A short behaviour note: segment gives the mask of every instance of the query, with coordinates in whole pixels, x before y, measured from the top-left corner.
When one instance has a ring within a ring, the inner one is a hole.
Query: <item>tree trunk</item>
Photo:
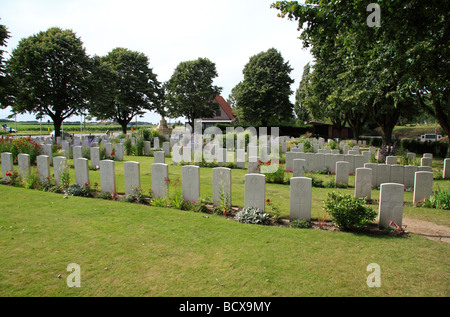
[[[61,128],[63,120],[60,118],[53,117],[52,119],[54,124],[54,128],[55,132],[54,136],[54,140],[56,143],[56,138],[61,136]]]

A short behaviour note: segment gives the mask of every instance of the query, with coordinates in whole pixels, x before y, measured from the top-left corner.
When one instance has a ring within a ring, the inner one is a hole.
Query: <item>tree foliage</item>
[[[271,6],[280,10],[279,16],[297,20],[304,47],[310,47],[315,60],[315,71],[324,87],[328,87],[329,93],[321,98],[323,102],[342,101],[342,110],[347,109],[357,110],[356,119],[363,113],[368,113],[383,131],[383,140],[386,145],[392,143],[392,132],[401,114],[408,110],[414,100],[423,101],[423,107],[433,113],[445,131],[449,133],[448,125],[450,101],[449,94],[449,68],[448,51],[450,46],[448,32],[450,5],[448,1],[390,0],[380,0],[376,2],[381,10],[379,15],[380,27],[371,27],[370,22],[372,11],[367,2],[359,1],[313,0],[300,5],[297,1],[278,1]]]
[[[289,86],[294,82],[289,75],[292,70],[288,62],[285,62],[281,54],[274,47],[266,51],[251,57],[249,61],[245,66],[243,70],[244,80],[237,85],[233,90],[233,98],[235,98],[235,107],[237,115],[239,119],[253,125],[269,126],[270,123],[275,124],[283,120],[290,120],[293,116],[293,106],[290,100],[290,96],[293,92]]]
[[[8,105],[5,104],[5,98],[7,94],[7,90],[9,85],[8,77],[7,76],[5,63],[4,59],[3,54],[5,51],[1,48],[5,47],[10,36],[6,26],[4,25],[0,25],[0,108],[4,108]]]
[[[155,110],[162,103],[162,92],[161,85],[153,71],[149,66],[149,62],[148,58],[145,54],[124,48],[116,48],[103,57],[94,57],[93,61],[94,67],[93,71],[95,83],[93,104],[90,110],[91,114],[100,119],[110,119],[114,120],[122,126],[123,133],[126,134],[128,125],[134,117],[144,114],[147,111]]]
[[[18,46],[13,51],[7,69],[13,83],[11,105],[15,113],[23,113],[27,112],[34,113],[39,117],[46,115],[54,121],[55,136],[59,136],[62,122],[71,116],[82,112],[87,106],[91,90],[89,78],[90,60],[86,53],[81,41],[71,30],[63,30],[56,27],[21,40]]]
[[[176,68],[173,74],[164,87],[165,99],[165,111],[169,116],[174,118],[179,117],[185,117],[190,125],[194,127],[194,119],[214,117],[218,106],[214,98],[221,92],[222,88],[213,85],[214,78],[218,76],[215,64],[206,58],[200,58],[196,60],[181,62]]]

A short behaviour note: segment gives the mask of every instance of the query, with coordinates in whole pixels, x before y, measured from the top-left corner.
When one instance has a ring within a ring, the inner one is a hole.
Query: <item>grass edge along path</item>
[[[449,296],[449,244],[435,242],[413,234],[411,238],[398,238],[387,236],[373,236],[305,229],[294,229],[241,224],[219,216],[96,199],[72,197],[0,185],[0,296],[143,296],[258,297],[359,296]],[[69,263],[78,263],[81,269],[81,288],[68,288],[66,280],[69,273],[66,269]],[[368,287],[366,280],[370,274],[366,266],[374,262],[380,266],[381,287]]]

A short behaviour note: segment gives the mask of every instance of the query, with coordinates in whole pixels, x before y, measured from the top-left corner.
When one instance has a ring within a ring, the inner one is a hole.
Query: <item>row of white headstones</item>
[[[392,221],[401,226],[402,222],[403,206],[405,185],[388,181],[380,184],[379,215],[379,225],[384,228]],[[311,178],[295,175],[290,180],[290,220],[298,219],[311,220],[312,183]],[[266,202],[265,195],[266,175],[257,173],[250,173],[245,175],[245,206],[259,209],[264,211]],[[213,205],[218,206],[224,202],[231,207],[231,184],[232,170],[224,167],[213,168]],[[200,167],[186,164],[182,169],[182,191],[183,199],[189,201],[197,201],[200,197]],[[152,164],[151,171],[153,197],[166,197],[169,176],[167,164],[161,162]],[[432,195],[433,173],[428,171],[417,171],[414,175],[414,203],[427,199]],[[111,160],[103,160],[99,162],[101,191],[117,194],[117,187],[115,173],[115,162]],[[373,168],[356,168],[355,181],[355,198],[371,198]],[[140,163],[129,161],[124,163],[125,194],[130,194],[134,188],[141,188]],[[76,184],[82,186],[90,182],[88,160],[84,158],[78,158],[74,160]],[[40,154],[37,158],[37,168],[40,180],[44,181],[50,177],[50,156]],[[63,156],[53,158],[55,184],[59,185],[60,175],[67,166],[67,158]],[[24,178],[30,171],[30,162],[28,154],[18,154],[18,168],[20,177]],[[2,153],[2,177],[8,179],[7,172],[13,170],[13,155],[9,153]],[[335,167],[338,174],[342,166],[348,166],[348,162],[338,162]],[[448,168],[450,160],[446,158],[444,167]],[[164,160],[163,152],[158,156],[158,160]],[[295,164],[304,163],[300,160],[294,160]],[[344,174],[349,175],[344,167]],[[380,166],[390,166],[382,163]]]

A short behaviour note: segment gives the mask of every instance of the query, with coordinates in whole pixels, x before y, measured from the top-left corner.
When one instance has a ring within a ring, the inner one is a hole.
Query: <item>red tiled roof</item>
[[[226,101],[224,98],[219,95],[218,94],[215,98],[216,102],[218,102],[220,106],[231,120],[235,119],[232,108],[231,107]]]

